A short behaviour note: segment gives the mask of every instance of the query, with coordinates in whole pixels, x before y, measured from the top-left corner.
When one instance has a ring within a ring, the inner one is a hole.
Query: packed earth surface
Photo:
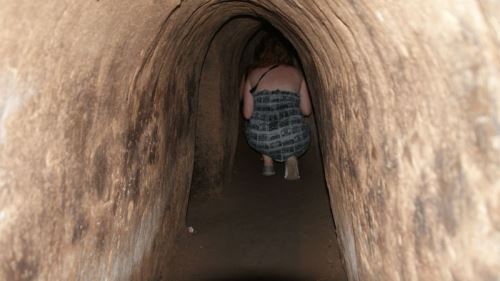
[[[215,195],[200,194],[193,197],[189,206],[186,231],[180,237],[175,248],[176,256],[167,266],[173,270],[169,275],[170,280],[225,280],[244,281],[256,280],[279,281],[304,281],[308,280],[327,281],[343,281],[347,280],[342,264],[329,204],[327,191],[317,151],[310,151],[300,159],[301,171],[301,179],[297,181],[286,181],[283,177],[283,164],[276,166],[277,172],[276,176],[265,177],[260,174],[262,164],[257,153],[250,149],[240,136],[231,183],[221,194]]]

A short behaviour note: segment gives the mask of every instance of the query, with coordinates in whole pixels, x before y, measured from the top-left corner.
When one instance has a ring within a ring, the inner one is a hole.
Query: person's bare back
[[[259,83],[256,89],[256,93],[262,90],[279,90],[291,92],[298,94],[300,98],[300,108],[302,113],[306,116],[311,115],[311,107],[307,84],[301,72],[293,66],[281,64],[267,73]],[[248,73],[247,78],[243,85],[242,89],[244,102],[243,114],[245,118],[249,119],[251,117],[253,110],[253,99],[250,92],[251,88],[256,85],[259,79],[271,66],[267,67],[261,67],[254,69]]]
[[[257,88],[256,91],[263,90],[271,90],[278,89],[295,93],[299,93],[300,88],[300,84],[303,79],[302,75],[295,67],[287,65],[280,65],[271,71],[262,79]],[[263,73],[269,69],[269,67],[260,67],[262,68],[257,68],[251,71],[248,76],[248,79],[251,85],[255,85]]]
[[[296,180],[300,178],[298,167],[298,158],[307,151],[310,141],[310,135],[308,126],[304,120],[304,116],[310,115],[312,111],[307,84],[301,71],[293,66],[296,60],[293,55],[293,49],[281,35],[270,32],[255,48],[254,61],[246,75],[242,78],[240,92],[243,103],[243,115],[247,121],[245,125],[245,134],[249,145],[261,154],[264,163],[262,173],[265,177],[275,175],[274,161],[282,162],[286,161],[284,178],[288,180]]]

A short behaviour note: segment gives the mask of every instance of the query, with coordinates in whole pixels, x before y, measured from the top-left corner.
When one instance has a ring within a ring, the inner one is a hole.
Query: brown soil
[[[258,154],[251,150],[240,136],[231,185],[219,196],[193,196],[190,202],[187,225],[194,228],[195,234],[184,233],[179,239],[174,260],[168,265],[173,271],[166,280],[195,280],[200,281],[231,280],[235,281],[252,280],[347,280],[342,266],[321,165],[317,151],[313,149],[300,159],[301,180],[290,182],[283,179],[284,168],[281,164],[276,166],[277,175],[270,177],[260,176],[261,166]]]

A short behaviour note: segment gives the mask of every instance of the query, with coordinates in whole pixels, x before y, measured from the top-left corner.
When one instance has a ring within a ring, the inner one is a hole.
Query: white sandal
[[[262,175],[265,176],[271,176],[275,175],[274,165],[263,165]]]
[[[298,160],[296,156],[290,156],[286,161],[285,170],[285,174],[284,178],[287,180],[296,180],[300,179],[299,171],[298,166]]]

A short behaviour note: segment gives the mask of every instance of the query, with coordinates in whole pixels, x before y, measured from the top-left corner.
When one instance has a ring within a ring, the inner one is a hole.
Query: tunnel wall
[[[11,280],[150,280],[161,276],[162,261],[166,259],[177,232],[182,231],[193,166],[197,105],[203,61],[214,33],[234,16],[247,15],[264,18],[283,32],[298,49],[312,93],[331,203],[349,280],[497,280],[500,259],[499,140],[499,4],[495,1],[345,1],[247,1],[167,1],[163,2],[99,1],[67,5],[57,1],[32,2],[4,0],[0,12],[0,178],[0,279]],[[237,116],[237,99],[225,101]],[[236,130],[237,125],[229,125],[226,130]]]
[[[455,5],[451,3],[425,1],[386,6],[382,2],[372,3],[341,3],[324,5],[308,14],[310,26],[301,21],[296,45],[306,46],[301,53],[306,59],[306,72],[316,77],[316,91],[321,93],[314,101],[317,110],[321,143],[333,211],[350,280],[495,280],[500,274],[494,264],[499,260],[498,251],[490,251],[492,245],[498,245],[498,177],[498,87],[498,28],[491,15],[498,16],[498,6],[470,1]],[[287,12],[287,19],[301,16]]]
[[[220,193],[225,185],[229,182],[232,170],[237,138],[237,130],[240,119],[239,110],[239,88],[240,78],[243,74],[241,63],[242,54],[248,41],[260,24],[256,19],[245,17],[230,19],[215,34],[210,43],[209,51],[204,59],[200,83],[200,90],[197,108],[198,110],[196,124],[195,149],[195,159],[191,189],[191,194],[207,194],[215,195]]]
[[[171,133],[167,139],[165,88],[157,91],[154,83],[148,83],[149,88],[138,89],[138,74],[150,71],[142,67],[151,55],[151,46],[158,32],[163,28],[166,16],[179,4],[173,1],[160,4],[141,4],[134,2],[99,1],[72,3],[57,1],[2,1],[0,12],[0,113],[1,118],[0,169],[0,280],[149,280],[163,251],[154,248],[170,244],[182,222],[181,207],[171,206],[172,202],[182,205],[175,187],[185,190],[189,177],[185,175],[178,178],[172,176],[176,169],[189,170],[192,163],[182,169],[183,161],[166,158],[172,148],[165,143],[176,137]],[[171,153],[170,157],[183,158]]]

